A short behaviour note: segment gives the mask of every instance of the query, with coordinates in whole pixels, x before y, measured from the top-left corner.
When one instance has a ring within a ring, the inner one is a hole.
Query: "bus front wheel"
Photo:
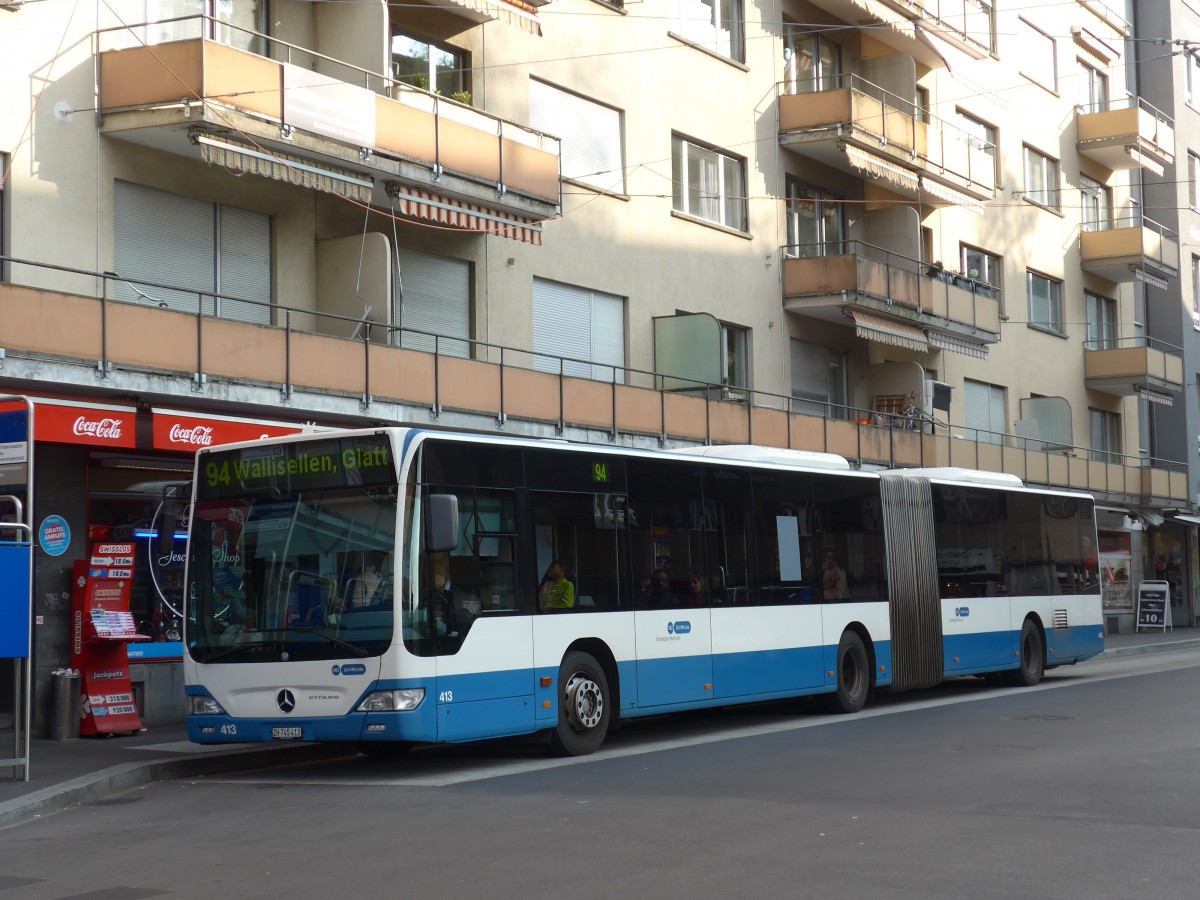
[[[604,671],[592,656],[573,650],[566,655],[560,667],[558,686],[560,706],[559,723],[551,735],[550,748],[553,753],[562,756],[579,756],[591,754],[600,747],[607,733],[611,711],[609,689]]]
[[[835,692],[822,695],[821,702],[826,711],[833,713],[856,713],[864,707],[868,699],[871,685],[871,677],[869,657],[861,637],[853,631],[845,631],[841,637],[837,651],[836,664],[837,688]]]
[[[1033,621],[1027,619],[1023,625],[1019,644],[1020,660],[1018,669],[1005,671],[1005,679],[1009,685],[1014,687],[1033,686],[1039,683],[1044,671],[1044,656],[1041,636],[1039,630]]]

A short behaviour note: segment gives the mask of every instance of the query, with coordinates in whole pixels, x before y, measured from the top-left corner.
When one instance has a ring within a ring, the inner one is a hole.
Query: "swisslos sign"
[[[152,414],[152,447],[146,445],[146,435],[139,445],[136,410],[131,409],[38,403],[35,414],[35,437],[40,442],[79,444],[127,449],[153,449],[189,452],[221,444],[292,434],[301,430],[299,426],[232,419],[211,419],[157,411]]]

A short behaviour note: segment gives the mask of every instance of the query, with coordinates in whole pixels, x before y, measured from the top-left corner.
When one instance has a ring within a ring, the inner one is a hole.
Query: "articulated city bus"
[[[1079,493],[1028,489],[1016,477],[953,469],[862,472],[835,456],[750,446],[661,452],[392,427],[294,436],[203,450],[197,456],[189,532],[185,670],[189,737],[199,743],[287,740],[352,742],[367,750],[545,732],[556,753],[592,753],[623,719],[683,710],[814,694],[830,711],[857,712],[875,690],[928,687],[954,676],[991,676],[1015,685],[1035,685],[1046,668],[1086,660],[1103,649],[1093,500]]]

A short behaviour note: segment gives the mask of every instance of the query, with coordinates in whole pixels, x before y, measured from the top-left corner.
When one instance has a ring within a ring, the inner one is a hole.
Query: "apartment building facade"
[[[1019,9],[986,0],[656,0],[649,2],[466,0],[429,4],[113,0],[0,3],[0,72],[12,98],[0,111],[0,379],[6,392],[35,396],[35,482],[24,496],[79,536],[57,557],[39,549],[34,577],[38,689],[69,652],[70,562],[86,556],[88,536],[148,534],[166,484],[184,479],[196,445],[318,426],[401,421],[643,446],[744,442],[839,453],[866,467],[964,465],[1097,495],[1109,628],[1133,628],[1133,590],[1161,545],[1176,591],[1176,624],[1192,624],[1195,531],[1174,514],[1192,510],[1187,459],[1148,451],[1149,415],[1185,394],[1184,352],[1145,329],[1148,295],[1180,281],[1179,229],[1141,213],[1142,175],[1178,164],[1172,117],[1129,97],[1131,14],[1092,0]],[[179,572],[147,543],[133,607],[153,638],[136,672],[147,717],[174,715],[180,646],[170,640]],[[1178,543],[1153,544],[1155,530],[1174,529]]]

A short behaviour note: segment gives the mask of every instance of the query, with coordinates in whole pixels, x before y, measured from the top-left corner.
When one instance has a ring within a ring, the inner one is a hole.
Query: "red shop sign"
[[[86,444],[122,448],[134,448],[136,444],[136,411],[116,408],[78,407],[53,404],[37,403],[35,415],[35,438],[39,441],[58,443]]]
[[[271,424],[242,420],[213,419],[170,413],[155,412],[153,418],[154,448],[191,452],[217,445],[275,437],[297,433],[302,430],[300,425],[291,426],[279,424]]]

